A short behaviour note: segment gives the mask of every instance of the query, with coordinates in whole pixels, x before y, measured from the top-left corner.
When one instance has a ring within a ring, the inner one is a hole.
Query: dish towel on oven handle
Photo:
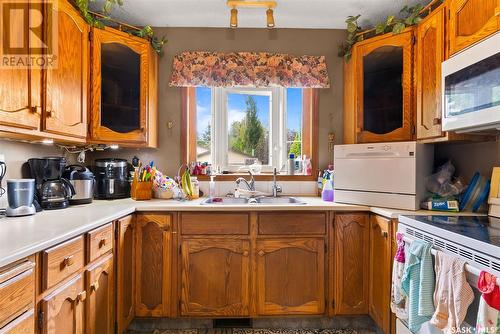
[[[404,234],[398,232],[396,236],[397,242],[397,250],[394,258],[393,265],[392,277],[391,296],[391,309],[394,314],[400,319],[408,320],[407,300],[407,296],[402,290],[401,284],[401,280],[403,276],[405,264],[405,249]]]
[[[493,275],[486,272],[482,271],[479,276],[477,287],[482,294],[479,304],[476,327],[476,334],[483,334],[500,333],[500,289],[496,284],[496,277]]]
[[[437,328],[443,330],[444,333],[460,333],[464,330],[461,326],[466,316],[468,308],[474,300],[474,293],[467,280],[465,267],[466,262],[458,257],[449,255],[437,250],[435,257],[436,287],[434,294],[434,302],[436,310],[430,322]]]
[[[433,295],[434,291],[435,279],[434,271],[431,252],[431,245],[426,242],[418,240],[414,240],[405,254],[406,260],[402,281],[402,290],[408,297],[408,327],[413,333],[417,333],[423,323],[430,320],[434,312]]]

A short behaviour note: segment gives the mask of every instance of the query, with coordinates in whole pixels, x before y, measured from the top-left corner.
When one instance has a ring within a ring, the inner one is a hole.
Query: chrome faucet
[[[273,175],[273,180],[272,193],[273,197],[277,197],[279,193],[282,193],[282,189],[281,187],[277,185],[276,178],[277,174],[277,170],[278,169],[274,168]]]
[[[249,191],[255,191],[255,180],[253,175],[249,170],[248,174],[249,173],[251,177],[250,181],[247,181],[245,178],[241,177],[240,177],[235,181],[237,186],[239,186],[242,182],[245,184]]]

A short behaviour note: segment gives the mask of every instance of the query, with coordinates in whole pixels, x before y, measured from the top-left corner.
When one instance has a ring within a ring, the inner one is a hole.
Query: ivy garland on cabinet
[[[390,15],[383,21],[376,24],[373,28],[363,31],[359,25],[358,20],[361,16],[360,14],[353,16],[348,16],[345,21],[347,25],[347,38],[339,47],[338,57],[343,57],[348,62],[352,53],[352,48],[355,43],[359,42],[371,37],[390,32],[394,34],[399,34],[407,27],[417,24],[436,7],[445,0],[432,0],[425,7],[421,4],[417,4],[413,6],[409,6],[405,5],[399,12],[399,15]]]
[[[146,26],[140,29],[129,25],[119,23],[111,18],[111,12],[115,5],[123,6],[123,0],[106,0],[104,1],[101,9],[102,13],[94,13],[89,10],[89,2],[95,2],[95,0],[73,0],[76,6],[87,23],[92,26],[103,30],[107,23],[112,22],[118,23],[121,30],[135,36],[149,40],[153,49],[161,56],[163,55],[163,47],[167,41],[165,37],[157,38],[159,37],[154,36],[154,32],[151,26]]]

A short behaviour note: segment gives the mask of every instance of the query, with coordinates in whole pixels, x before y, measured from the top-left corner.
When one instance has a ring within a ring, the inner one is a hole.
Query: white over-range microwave
[[[445,131],[467,132],[490,131],[496,132],[500,130],[500,31],[496,34],[465,50],[442,63],[442,126]]]

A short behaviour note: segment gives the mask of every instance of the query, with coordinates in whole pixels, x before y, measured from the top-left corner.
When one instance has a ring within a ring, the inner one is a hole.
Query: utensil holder
[[[152,193],[153,183],[152,181],[148,181],[138,182],[134,177],[134,179],[131,185],[131,198],[134,200],[150,200],[152,197]]]

